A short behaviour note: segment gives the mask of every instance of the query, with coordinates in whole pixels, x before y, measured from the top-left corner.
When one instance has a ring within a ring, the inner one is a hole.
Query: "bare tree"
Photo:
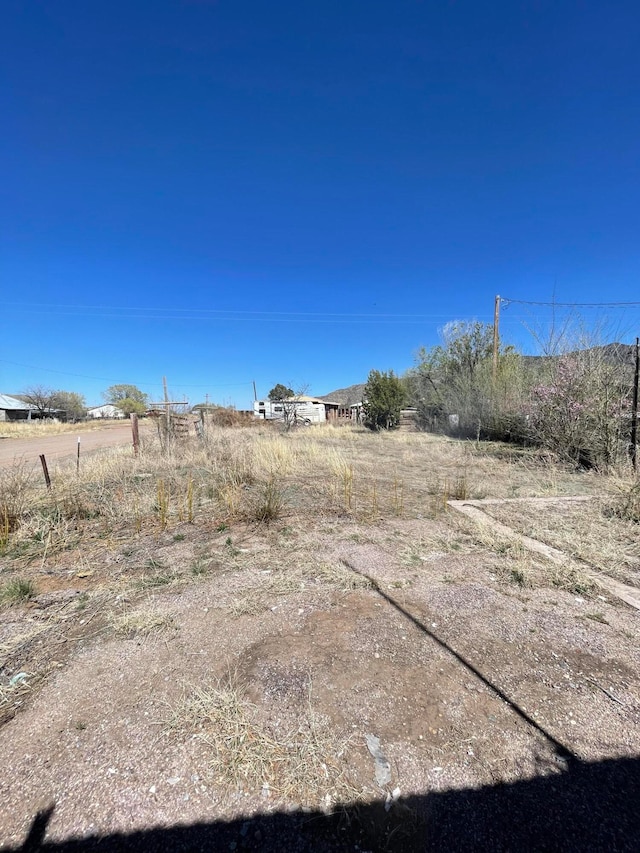
[[[50,414],[53,407],[53,400],[55,392],[50,388],[40,385],[29,386],[20,396],[23,400],[36,408],[42,417]]]

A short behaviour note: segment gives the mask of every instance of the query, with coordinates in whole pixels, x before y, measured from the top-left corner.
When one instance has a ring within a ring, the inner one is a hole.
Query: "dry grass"
[[[233,616],[254,615],[264,611],[277,599],[309,590],[329,589],[343,592],[370,587],[370,582],[336,562],[326,562],[314,563],[313,554],[302,555],[298,554],[295,561],[290,561],[290,565],[268,573],[260,583],[243,590],[242,594],[233,600],[228,609]]]
[[[222,428],[208,425],[203,441],[193,436],[183,442],[174,442],[170,452],[163,452],[157,436],[145,435],[138,458],[125,446],[85,456],[78,475],[72,463],[59,462],[51,467],[53,489],[47,491],[41,481],[18,466],[3,470],[0,506],[0,554],[17,574],[36,561],[43,567],[57,564],[64,554],[81,547],[87,556],[113,548],[112,542],[129,543],[192,531],[204,541],[219,529],[228,528],[236,542],[239,528],[264,537],[280,523],[302,533],[315,529],[319,520],[349,520],[372,529],[398,518],[421,520],[425,528],[418,541],[405,544],[403,560],[417,565],[434,552],[468,552],[479,544],[516,557],[517,546],[466,529],[445,510],[450,497],[511,496],[516,492],[534,495],[602,488],[602,478],[572,474],[527,451],[457,441],[425,434],[370,432],[358,428],[327,426],[281,434],[273,430],[250,427]],[[141,588],[167,585],[177,578],[173,567],[162,571],[124,572],[130,583]],[[291,569],[287,585],[312,582],[287,559],[278,567]],[[220,554],[222,561],[235,566],[238,556],[231,547]],[[239,602],[238,612],[253,612],[256,606]],[[203,573],[196,567],[191,578]],[[438,517],[436,526],[426,520]]]
[[[0,422],[0,438],[15,438],[19,439],[51,436],[60,434],[86,432],[98,429],[104,429],[105,421],[96,419],[89,421],[74,424],[60,422],[53,419],[46,420],[18,421],[6,421]],[[119,421],[106,421],[106,423],[127,423],[120,419]]]
[[[632,585],[640,586],[640,542],[637,525],[632,521],[610,515],[608,498],[576,504],[558,503],[551,508],[528,503],[484,506],[484,511],[518,532],[543,542],[560,550],[570,558],[581,560],[602,572]],[[582,580],[578,579],[574,586],[584,586]]]
[[[209,765],[217,784],[224,783],[230,791],[241,787],[275,801],[288,801],[304,806],[330,808],[336,803],[358,800],[364,793],[349,782],[347,756],[351,738],[338,738],[326,719],[313,710],[310,699],[299,718],[297,726],[284,731],[278,731],[263,720],[258,708],[249,701],[236,681],[231,678],[205,689],[194,689],[175,711],[169,722],[169,730],[174,736],[198,738],[209,750]]]
[[[116,636],[132,639],[137,636],[147,636],[154,632],[163,631],[174,626],[174,618],[152,607],[138,609],[119,615],[113,615],[112,623]]]
[[[17,604],[25,602],[35,594],[35,586],[32,580],[20,577],[16,578],[12,578],[4,583],[0,587],[0,603],[9,604]]]

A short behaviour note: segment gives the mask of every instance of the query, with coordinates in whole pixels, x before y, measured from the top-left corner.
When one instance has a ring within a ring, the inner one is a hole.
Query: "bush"
[[[374,430],[385,429],[390,429],[398,425],[402,408],[406,399],[406,392],[405,387],[400,379],[394,375],[393,371],[383,372],[372,370],[369,375],[363,394],[364,398],[363,406],[364,422],[367,427]]]

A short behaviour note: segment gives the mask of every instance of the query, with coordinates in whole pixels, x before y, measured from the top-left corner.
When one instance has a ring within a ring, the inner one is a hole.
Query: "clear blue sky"
[[[364,380],[370,368],[405,370],[418,346],[437,343],[439,326],[456,317],[491,321],[494,294],[539,301],[640,300],[640,11],[637,2],[573,2],[352,0],[216,0],[3,0],[1,22],[2,110],[0,205],[0,391],[11,393],[37,383],[83,392],[92,404],[112,382],[132,382],[157,397],[166,373],[173,396],[250,405],[254,378],[262,396],[279,380],[319,393]],[[513,305],[503,313],[505,335],[526,343],[521,321],[536,322],[536,310]],[[639,332],[640,312],[627,311],[614,317],[626,341]]]

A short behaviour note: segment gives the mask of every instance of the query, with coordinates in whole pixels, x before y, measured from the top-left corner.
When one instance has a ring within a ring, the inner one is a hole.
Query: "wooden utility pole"
[[[494,386],[497,378],[499,343],[499,329],[500,307],[501,298],[497,294],[495,298],[494,311],[493,338],[493,354],[492,377]]]
[[[640,338],[637,337],[635,347],[635,365],[633,394],[631,438],[630,453],[633,469],[637,472],[637,435],[638,413],[638,403],[640,376]]]
[[[255,379],[252,383],[253,385],[254,397],[254,401],[257,401],[257,393]]]

